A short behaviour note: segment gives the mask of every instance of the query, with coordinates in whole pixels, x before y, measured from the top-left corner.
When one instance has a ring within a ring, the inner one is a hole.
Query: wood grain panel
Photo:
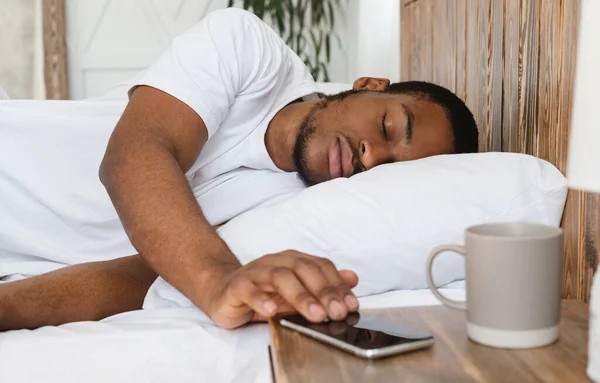
[[[67,60],[65,36],[65,5],[64,0],[43,0],[42,4],[44,41],[45,73],[46,99],[68,99],[68,93]]]
[[[470,109],[480,129],[480,150],[487,150],[485,136],[488,130],[482,125],[485,121],[485,116],[479,105],[479,100],[483,98],[485,93],[485,80],[481,83],[481,71],[486,79],[487,66],[482,69],[479,64],[480,51],[487,49],[486,46],[482,47],[479,46],[477,17],[479,5],[487,0],[482,1],[474,0],[466,0],[466,72],[465,76],[466,82],[466,93],[465,102]]]
[[[467,67],[466,59],[467,53],[467,13],[466,0],[455,0],[455,22],[456,26],[455,30],[456,46],[456,52],[455,85],[454,89],[456,93],[462,100],[466,100],[467,87],[466,89]],[[450,7],[447,12],[453,12]]]
[[[557,139],[559,143],[557,151],[557,166],[562,171],[566,171],[566,166],[569,135],[571,114],[573,99],[574,77],[577,45],[576,44],[578,31],[579,15],[579,0],[562,0],[561,5],[559,20],[555,25],[559,25],[559,73],[558,106]]]
[[[561,1],[559,21],[553,26],[558,29],[559,39],[559,62],[558,101],[556,119],[556,138],[557,142],[556,163],[557,167],[563,171],[566,171],[566,164],[573,93],[575,60],[576,56],[577,27],[579,18],[579,1]],[[589,282],[584,281],[588,255],[584,243],[584,236],[586,232],[585,214],[588,209],[585,194],[578,191],[570,191],[563,219],[563,226],[565,233],[565,255],[563,265],[563,293],[565,297],[574,298],[584,301],[588,301]]]
[[[444,9],[443,7],[446,29],[442,32],[443,34],[445,47],[443,61],[445,76],[445,81],[444,86],[455,92],[456,86],[456,61],[457,57],[456,44],[456,14],[455,10],[456,6],[456,0],[448,0],[444,2]]]
[[[505,0],[504,5],[504,63],[503,72],[504,76],[503,89],[503,114],[502,118],[503,130],[502,151],[519,152],[522,150],[520,145],[518,128],[519,124],[519,103],[520,99],[519,86],[519,75],[520,25],[521,27],[520,18],[521,13],[519,4],[521,0]]]
[[[491,4],[489,0],[481,1],[477,0],[476,25],[470,24],[469,28],[473,27],[474,31],[468,34],[474,33],[478,51],[474,54],[476,58],[476,67],[473,68],[473,73],[477,78],[476,84],[479,89],[479,93],[475,103],[478,113],[478,117],[477,121],[480,129],[480,145],[484,151],[488,151],[493,150],[492,143],[493,139],[492,128],[490,124],[491,90],[489,81],[491,68],[490,62],[491,50],[491,41],[490,34],[491,30],[490,11]]]
[[[487,17],[489,22],[488,55],[488,86],[489,90],[487,107],[488,113],[487,123],[490,130],[489,137],[488,150],[493,151],[502,151],[502,92],[503,70],[503,30],[504,0],[492,0],[489,6],[488,15],[480,14],[481,17]]]
[[[412,71],[413,51],[414,39],[410,38],[405,40],[401,39],[401,78],[413,78]],[[412,6],[407,6],[408,0],[403,0],[401,12],[402,17],[401,28],[401,36],[411,36],[413,29],[414,31],[413,21],[415,17]]]
[[[402,42],[410,48],[402,50],[403,54],[409,53],[413,71],[402,71],[404,80],[416,78],[435,82],[453,89],[469,106],[480,128],[480,150],[497,150],[526,153],[548,160],[564,172],[566,167],[573,89],[580,0],[455,0],[447,2],[432,0],[406,0],[404,11],[401,16],[410,28],[403,26]],[[600,196],[571,191],[568,197],[562,224],[565,232],[564,295],[586,301],[588,297],[592,275],[597,266],[600,241]],[[412,13],[418,10],[418,18]]]
[[[538,133],[538,99],[537,95],[538,77],[539,39],[539,0],[522,0],[521,15],[520,20],[521,24],[520,39],[519,80],[519,89],[520,97],[518,118],[519,122],[518,135],[520,143],[521,152],[528,153],[536,155],[538,151],[537,139]]]
[[[420,46],[422,61],[421,60],[420,79],[431,79],[433,75],[434,62],[433,57],[433,45],[431,42],[434,40],[433,35],[433,20],[432,13],[434,5],[432,1],[419,1],[415,3],[420,9],[422,17],[421,16],[422,27],[421,42]]]
[[[454,30],[454,17],[450,20],[449,18],[448,7],[454,5],[452,0],[434,3],[431,9],[431,13],[433,20],[439,20],[432,24],[433,37],[433,44],[432,59],[435,64],[433,67],[433,82],[450,89],[454,88],[453,73],[455,73],[455,53]]]
[[[560,54],[559,31],[561,26],[558,22],[560,13],[560,1],[555,1],[540,1],[539,46],[538,91],[538,149],[537,156],[557,165],[557,135],[559,93],[558,93],[560,72],[559,67]]]
[[[432,57],[433,47],[433,32],[431,22],[432,17],[431,14],[432,8],[429,1],[408,1],[406,7],[412,16],[412,30],[411,34],[418,30],[420,34],[414,34],[414,39],[411,39],[410,48],[410,78],[414,80],[431,80],[433,76],[433,61]]]
[[[422,74],[422,62],[426,59],[426,55],[421,50],[423,46],[428,44],[420,34],[415,34],[414,31],[421,31],[424,27],[423,14],[425,9],[422,2],[409,2],[406,8],[409,9],[412,16],[412,31],[411,33],[414,37],[410,39],[410,71],[411,79],[416,80],[422,79],[426,77],[423,71]]]

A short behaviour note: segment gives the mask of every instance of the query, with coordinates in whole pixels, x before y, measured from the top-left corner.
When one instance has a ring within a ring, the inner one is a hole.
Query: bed
[[[23,330],[0,334],[0,382],[55,382],[59,383],[80,382],[208,382],[267,383],[272,381],[268,352],[268,324],[256,324],[232,331],[223,330],[214,326],[196,310],[174,308],[155,310],[141,310],[114,316],[98,322],[79,322],[56,327],[46,327],[31,331]],[[365,310],[377,308],[418,306],[439,304],[428,290],[396,291],[360,299],[361,308]],[[456,282],[443,289],[443,293],[454,299],[464,299],[464,282]]]
[[[532,154],[548,160],[564,172],[566,163],[566,140],[568,136],[577,20],[578,1],[455,0],[440,2],[436,0],[402,0],[402,37],[401,58],[403,79],[429,80],[447,86],[466,100],[481,128],[481,149],[488,151],[512,151]],[[270,382],[267,324],[257,324],[233,331],[220,330],[195,310],[171,308],[158,310],[143,310],[117,315],[98,322],[83,322],[35,330],[0,333],[0,381],[15,382],[105,382],[161,381],[194,382]],[[598,197],[571,191],[563,220],[565,247],[563,285],[564,297],[588,301],[591,277],[596,267],[598,251]],[[390,292],[360,299],[362,309],[439,304],[427,290],[407,290]],[[445,287],[445,294],[454,299],[464,299],[464,282],[458,282]]]

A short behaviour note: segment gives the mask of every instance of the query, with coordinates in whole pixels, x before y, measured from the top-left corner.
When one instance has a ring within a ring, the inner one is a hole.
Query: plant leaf
[[[304,50],[306,47],[307,41],[305,36],[303,35],[299,35],[299,50],[300,52],[304,52]]]
[[[285,23],[284,25],[285,17],[282,1],[277,0],[273,0],[271,4],[274,4],[274,8],[276,17],[277,25],[279,29],[280,34],[282,34],[285,30]]]
[[[260,19],[263,19],[264,18],[265,6],[265,1],[267,0],[255,0],[253,4],[254,12]]]
[[[302,35],[297,33],[295,41],[296,40],[295,51],[298,55],[299,54],[303,51],[300,50],[300,40]]]
[[[330,45],[330,34],[326,34],[325,39],[326,58],[327,62],[331,61],[330,60],[331,55],[330,52],[331,52]]]
[[[243,0],[243,8],[247,10],[249,10],[249,9],[251,5],[251,0]]]
[[[325,82],[329,82],[330,78],[329,79],[328,69],[325,63],[321,62],[320,61],[319,66],[323,71],[323,81]]]
[[[315,50],[317,49],[318,45],[317,39],[313,30],[309,30],[311,41]]]
[[[335,25],[335,11],[333,8],[332,3],[330,0],[328,3],[329,13],[329,15],[330,29],[333,30]]]
[[[232,7],[234,2],[234,0],[229,0],[228,3],[227,7]]]
[[[290,37],[289,35],[290,43],[290,48],[294,37],[294,26],[295,8],[293,3],[292,0],[288,0],[287,2],[289,15],[289,28]]]

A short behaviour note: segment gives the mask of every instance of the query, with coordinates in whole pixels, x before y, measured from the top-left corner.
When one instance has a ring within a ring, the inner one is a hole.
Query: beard
[[[313,108],[301,124],[295,143],[293,153],[293,158],[296,170],[301,181],[308,187],[315,185],[317,183],[311,175],[311,172],[308,165],[307,153],[309,142],[316,133],[316,128],[314,125],[314,115],[317,110]]]
[[[314,106],[303,120],[300,127],[295,143],[293,153],[293,159],[299,178],[305,185],[309,187],[318,183],[311,171],[308,164],[308,157],[307,153],[310,140],[313,138],[317,131],[315,120],[317,112],[327,109],[330,104],[334,102],[343,102],[347,97],[361,93],[366,92],[366,90],[348,90],[336,94],[324,96],[322,100]],[[353,147],[355,158],[359,157]]]

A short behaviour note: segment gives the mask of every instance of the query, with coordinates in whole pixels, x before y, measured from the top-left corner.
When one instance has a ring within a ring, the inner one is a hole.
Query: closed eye
[[[382,133],[386,141],[388,140],[387,130],[386,129],[385,125],[387,113],[388,112],[384,113],[382,120],[382,125],[381,127]]]

